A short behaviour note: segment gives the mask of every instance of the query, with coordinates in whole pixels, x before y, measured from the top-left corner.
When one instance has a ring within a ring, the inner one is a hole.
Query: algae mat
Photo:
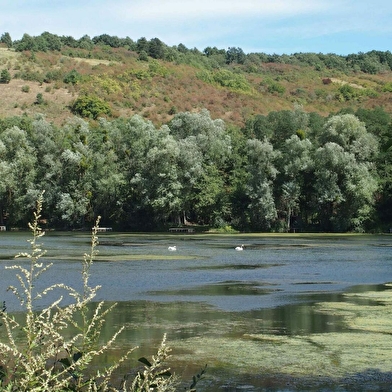
[[[370,390],[387,391],[392,390],[392,287],[382,292],[371,291],[358,294],[344,294],[345,302],[322,302],[314,305],[315,311],[341,317],[346,326],[346,332],[333,332],[298,335],[278,335],[265,333],[259,334],[245,333],[236,338],[225,339],[225,334],[218,336],[200,336],[177,342],[175,348],[183,350],[182,361],[188,362],[195,358],[202,358],[215,369],[225,369],[229,373],[248,379],[250,374],[259,374],[260,390],[281,391],[314,391],[318,390],[329,391],[366,391]],[[266,389],[265,380],[275,378],[275,388]],[[242,390],[254,390],[255,386],[243,386]],[[222,329],[229,328],[223,325]]]

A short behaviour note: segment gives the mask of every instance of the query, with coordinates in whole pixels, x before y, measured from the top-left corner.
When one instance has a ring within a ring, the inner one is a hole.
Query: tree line
[[[210,68],[218,68],[233,64],[243,65],[244,71],[253,72],[260,63],[279,63],[295,65],[309,65],[318,70],[327,69],[332,69],[345,72],[354,71],[359,71],[370,74],[374,74],[392,70],[392,53],[388,51],[379,51],[375,50],[346,55],[315,53],[272,54],[260,53],[245,53],[240,47],[230,47],[226,49],[220,49],[216,47],[207,47],[201,51],[196,48],[188,48],[183,44],[168,46],[158,38],[148,40],[144,37],[134,40],[129,37],[121,38],[104,34],[91,38],[88,34],[77,39],[71,36],[61,36],[44,31],[40,36],[32,36],[26,33],[20,40],[13,40],[9,33],[5,31],[0,38],[1,43],[20,52],[27,51],[37,52],[58,51],[69,56],[82,57],[86,56],[94,58],[96,56],[102,57],[102,52],[93,50],[98,47],[112,49],[125,48],[138,54],[141,60],[145,60],[149,57],[162,60],[180,63],[185,63]],[[108,55],[113,60],[114,53],[109,51]]]
[[[359,232],[387,230],[392,223],[392,209],[389,202],[392,194],[392,147],[391,116],[381,108],[342,112],[323,117],[315,113],[307,113],[299,106],[288,110],[253,116],[242,129],[226,125],[222,119],[212,119],[208,111],[177,113],[170,122],[158,128],[140,116],[110,120],[100,118],[90,123],[77,117],[70,118],[63,126],[55,126],[40,116],[33,118],[23,116],[0,119],[0,194],[1,224],[11,227],[25,227],[38,195],[45,190],[45,202],[42,214],[50,228],[76,229],[91,225],[99,214],[102,218],[101,224],[120,230],[165,230],[170,226],[190,223],[218,228],[232,228],[244,231],[270,231],[283,232],[292,230],[342,232],[351,231]]]

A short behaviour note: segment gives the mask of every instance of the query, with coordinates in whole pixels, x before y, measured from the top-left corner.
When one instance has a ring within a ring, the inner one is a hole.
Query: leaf
[[[63,364],[64,365],[66,366],[64,367],[69,367],[71,366],[71,362],[70,362],[69,358],[62,358],[57,361]]]
[[[73,356],[73,360],[74,362],[78,361],[82,356],[83,354],[82,352],[78,352],[74,354]]]
[[[145,357],[142,357],[138,359],[138,361],[144,364],[149,367],[153,366],[152,365]]]

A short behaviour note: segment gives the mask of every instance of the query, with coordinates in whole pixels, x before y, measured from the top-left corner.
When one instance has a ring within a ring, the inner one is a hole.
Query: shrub
[[[277,93],[278,95],[282,95],[284,94],[286,90],[284,86],[279,83],[278,82],[268,78],[262,82],[261,85],[265,86],[268,92],[272,94]]]
[[[392,92],[392,82],[389,82],[385,83],[385,84],[382,89],[383,92]]]
[[[72,112],[81,116],[87,118],[97,119],[98,117],[107,115],[111,116],[111,109],[108,103],[105,102],[99,98],[95,96],[89,95],[85,95],[76,99],[71,108]]]
[[[27,93],[30,91],[30,87],[27,85],[23,85],[21,89],[22,92]]]
[[[36,291],[36,284],[40,276],[52,267],[52,263],[45,263],[43,258],[46,253],[38,242],[45,234],[39,226],[43,200],[43,193],[38,200],[33,222],[29,226],[32,232],[31,253],[22,253],[17,256],[28,259],[28,268],[19,263],[6,268],[14,269],[20,285],[9,288],[19,300],[25,311],[23,325],[7,314],[4,303],[0,312],[0,326],[5,329],[8,343],[0,342],[0,390],[11,392],[43,391],[66,392],[98,391],[102,392],[174,391],[178,384],[177,378],[171,374],[165,364],[170,352],[164,337],[160,347],[150,363],[145,357],[138,360],[144,364],[144,370],[137,372],[133,380],[124,379],[118,388],[110,384],[111,377],[116,369],[127,360],[134,349],[130,349],[118,360],[103,369],[96,369],[96,365],[92,365],[93,360],[105,354],[113,344],[124,327],[115,332],[111,339],[103,344],[98,340],[107,315],[115,305],[103,310],[103,302],[99,303],[90,317],[87,305],[93,301],[100,286],[90,287],[90,270],[97,252],[98,240],[97,236],[99,217],[93,229],[90,252],[84,255],[81,272],[83,287],[80,293],[73,288],[63,284],[54,284],[40,291]],[[62,296],[46,308],[40,311],[35,310],[36,300],[58,289],[65,291],[72,300],[70,305],[62,307]],[[64,332],[71,327],[79,332],[68,339]],[[196,377],[189,390],[194,390]]]
[[[64,83],[69,84],[74,84],[78,83],[81,79],[81,75],[74,69],[73,69],[64,76],[63,81]]]
[[[173,115],[177,113],[177,109],[174,105],[172,106],[171,107],[168,112],[169,115]]]
[[[228,88],[232,90],[237,92],[248,93],[252,90],[251,86],[243,74],[235,73],[228,70],[223,69],[216,72],[210,72],[206,70],[203,70],[197,73],[197,77],[201,80],[207,83],[212,84],[216,84],[222,87]]]
[[[11,75],[10,73],[7,69],[3,69],[0,74],[0,83],[7,84],[9,83],[11,79]]]
[[[41,105],[45,103],[45,101],[44,101],[42,93],[38,93],[36,96],[36,99],[34,103],[37,105]]]
[[[42,80],[46,83],[50,83],[52,82],[61,80],[62,76],[62,74],[61,70],[51,70],[46,73],[44,79]]]

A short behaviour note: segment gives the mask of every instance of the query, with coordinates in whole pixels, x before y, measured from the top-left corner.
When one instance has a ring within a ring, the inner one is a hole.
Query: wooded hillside
[[[392,53],[375,51],[344,56],[332,54],[299,53],[288,55],[246,54],[239,48],[205,48],[203,52],[181,45],[169,47],[156,38],[151,40],[111,37],[106,35],[90,38],[60,37],[46,32],[36,38],[25,34],[20,41],[15,41],[5,32],[1,37],[0,61],[0,170],[3,179],[0,188],[1,223],[11,227],[25,224],[34,201],[41,190],[46,189],[46,219],[52,227],[77,228],[91,223],[96,215],[102,215],[104,224],[127,230],[165,229],[171,225],[190,223],[211,226],[221,230],[229,229],[264,231],[312,230],[335,231],[387,231],[392,224],[392,208],[388,205],[392,195],[392,124]]]

